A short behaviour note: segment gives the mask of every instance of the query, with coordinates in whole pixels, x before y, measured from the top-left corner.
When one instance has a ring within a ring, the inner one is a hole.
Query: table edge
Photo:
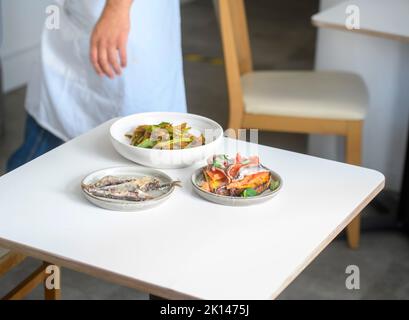
[[[351,214],[347,216],[339,226],[329,235],[324,239],[321,243],[310,255],[303,263],[299,265],[298,269],[289,277],[286,280],[280,288],[273,293],[270,297],[271,300],[275,300],[304,270],[334,239],[340,232],[344,230],[349,223],[357,216],[358,216],[365,207],[384,189],[385,185],[385,178],[383,178],[380,184],[355,208]]]
[[[349,30],[344,26],[342,26],[336,23],[326,22],[320,21],[316,19],[316,15],[315,15],[311,17],[311,19],[312,25],[319,28],[328,28],[346,32],[362,34],[377,37],[403,42],[409,42],[409,37],[408,37],[401,35],[394,34],[386,32],[376,31],[370,30],[365,28]]]
[[[88,265],[88,264],[72,260],[37,249],[8,240],[0,238],[0,246],[12,251],[43,261],[50,263],[82,273],[113,283],[160,297],[165,299],[184,300],[200,300],[200,298],[185,294],[180,292],[143,281],[100,268]]]
[[[0,245],[10,250],[44,261],[82,273],[102,279],[106,281],[151,294],[167,299],[199,300],[200,298],[156,285],[140,280],[121,275],[114,272],[91,266],[85,263],[75,261],[37,249],[8,240],[0,238]],[[282,285],[276,291],[271,294],[269,299],[273,300],[277,298],[295,279],[332,241],[375,197],[385,187],[385,179],[383,179],[379,185],[369,194],[361,204],[357,206],[353,212],[345,218],[341,224],[326,238],[322,242],[298,268],[291,276],[286,279]]]

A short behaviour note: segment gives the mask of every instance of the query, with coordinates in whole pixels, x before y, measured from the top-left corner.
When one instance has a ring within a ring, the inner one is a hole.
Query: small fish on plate
[[[102,170],[94,173],[86,177],[81,183],[81,187],[87,199],[98,206],[108,209],[123,211],[134,211],[144,209],[150,207],[167,199],[175,188],[181,186],[181,182],[172,180],[171,178],[162,172],[156,170],[130,167],[121,167]]]
[[[128,201],[143,201],[152,199],[155,197],[150,193],[161,191],[165,191],[170,189],[174,186],[180,186],[180,181],[175,181],[165,184],[161,184],[161,182],[158,178],[150,176],[146,176],[139,178],[108,176],[106,176],[92,184],[86,185],[82,185],[83,190],[96,197]]]

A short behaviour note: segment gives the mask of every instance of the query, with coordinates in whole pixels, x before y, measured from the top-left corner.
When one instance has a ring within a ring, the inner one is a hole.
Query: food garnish
[[[124,135],[130,139],[130,145],[138,147],[152,149],[162,149],[171,150],[191,148],[201,146],[205,144],[205,139],[204,135],[196,136],[190,133],[191,128],[185,123],[175,126],[168,122],[162,122],[156,125],[143,125],[139,126],[131,133]]]
[[[216,155],[208,161],[208,165],[203,170],[203,181],[199,186],[204,190],[219,195],[239,197],[254,197],[269,189],[273,191],[279,187],[280,183],[278,180],[274,180],[269,169],[260,164],[259,157],[255,156],[247,158],[243,157],[239,154],[234,158],[230,158],[226,155]]]

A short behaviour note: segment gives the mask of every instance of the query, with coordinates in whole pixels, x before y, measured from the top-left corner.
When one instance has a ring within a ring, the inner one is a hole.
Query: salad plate
[[[238,155],[234,158],[230,158],[225,155],[215,155],[210,161],[208,165],[195,171],[191,177],[191,182],[196,193],[203,198],[207,200],[218,204],[230,206],[247,206],[262,203],[269,200],[277,195],[282,188],[283,182],[279,174],[263,166],[259,161],[258,157],[245,158]]]

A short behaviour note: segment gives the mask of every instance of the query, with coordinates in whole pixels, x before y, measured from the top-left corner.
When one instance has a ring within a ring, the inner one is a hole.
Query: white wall
[[[0,48],[0,53],[3,65],[3,85],[5,92],[21,86],[26,83],[30,75],[32,62],[34,57],[35,48],[39,45],[42,27],[46,16],[45,9],[48,4],[52,3],[52,0],[1,0],[2,12],[3,41]]]
[[[318,35],[316,61],[316,68],[320,70],[338,70],[355,72],[363,78],[369,90],[369,109],[365,123],[363,145],[363,165],[367,167],[381,171],[386,177],[386,186],[394,191],[400,189],[406,145],[409,113],[409,92],[408,88],[409,80],[409,44],[383,38],[329,29],[320,29]],[[310,141],[310,152],[315,155],[342,161],[344,152],[339,140],[334,137],[311,136]],[[340,0],[321,0],[321,7],[325,8],[344,1]]]

